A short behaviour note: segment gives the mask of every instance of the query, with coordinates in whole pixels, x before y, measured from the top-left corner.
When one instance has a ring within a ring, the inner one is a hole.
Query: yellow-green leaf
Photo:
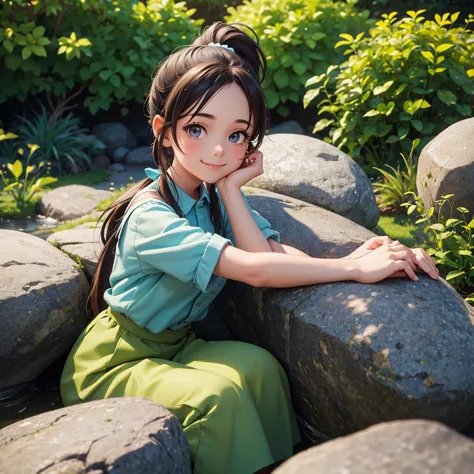
[[[23,171],[23,165],[21,161],[17,159],[13,165],[9,163],[7,164],[7,168],[8,168],[15,178],[18,178],[22,175]]]
[[[349,34],[340,34],[339,36],[351,42],[355,41],[354,40],[353,36]]]
[[[422,51],[421,53],[423,57],[424,57],[430,61],[432,63],[434,63],[434,56],[432,52],[428,51]]]
[[[442,44],[436,47],[436,52],[438,53],[442,53],[446,51],[455,45],[452,44]]]
[[[457,277],[461,276],[465,274],[465,271],[454,270],[454,271],[449,272],[447,276],[446,277],[446,281],[448,281]]]

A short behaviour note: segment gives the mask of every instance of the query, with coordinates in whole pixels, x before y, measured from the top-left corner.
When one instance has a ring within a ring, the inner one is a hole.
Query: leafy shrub
[[[107,110],[113,102],[124,105],[127,101],[142,101],[150,84],[150,76],[160,61],[178,46],[190,42],[196,35],[198,26],[203,21],[190,19],[195,10],[186,10],[184,2],[176,3],[172,0],[150,0],[146,3],[127,0],[89,0],[85,1],[69,0],[50,0],[26,2],[22,0],[12,0],[3,3],[0,15],[0,104],[12,97],[24,102],[29,94],[48,93],[64,102],[86,91],[85,105],[94,115],[100,109]],[[128,110],[124,106],[121,113],[126,114]]]
[[[239,22],[251,27],[259,37],[260,43],[268,59],[269,73],[264,86],[269,107],[276,110],[282,116],[288,115],[289,109],[283,105],[289,102],[299,103],[304,95],[304,85],[307,79],[326,70],[329,65],[342,62],[343,57],[342,53],[333,49],[338,39],[338,31],[348,31],[355,34],[367,28],[369,24],[367,11],[361,13],[355,6],[357,0],[349,0],[345,3],[328,0],[245,0],[243,4],[235,8],[228,8],[229,15],[225,17],[226,22]]]
[[[196,10],[196,13],[194,15],[195,18],[203,18],[206,24],[211,24],[216,21],[223,19],[229,6],[235,7],[241,3],[241,0],[228,0],[224,2],[221,0],[187,0],[186,3],[188,7]]]
[[[396,169],[388,164],[384,165],[391,170],[392,174],[385,170],[375,167],[375,169],[381,173],[384,179],[382,182],[377,182],[373,184],[373,188],[376,194],[378,207],[383,211],[391,210],[396,212],[406,200],[406,192],[416,192],[416,165],[413,160],[413,151],[420,144],[420,139],[414,140],[408,159],[402,153],[401,155],[405,166],[405,170],[400,170],[400,164]]]
[[[465,216],[463,220],[452,217],[453,213],[453,205],[450,199],[455,195],[451,194],[441,196],[440,200],[435,201],[439,210],[448,202],[450,206],[450,218],[445,217],[445,212],[437,214],[437,220],[433,219],[435,207],[426,210],[420,196],[413,193],[408,193],[414,197],[415,203],[409,202],[402,204],[407,208],[407,214],[412,214],[415,210],[420,217],[415,223],[425,223],[424,233],[432,233],[436,246],[427,248],[427,253],[432,257],[440,272],[441,276],[451,283],[454,288],[465,298],[466,301],[474,306],[474,215],[467,219],[470,211],[462,206],[456,209]]]
[[[473,18],[468,19],[464,28],[452,27],[459,13],[436,15],[434,21],[424,19],[422,10],[417,12],[409,11],[407,17],[397,20],[397,12],[387,15],[370,30],[368,36],[341,34],[342,40],[335,47],[347,46],[346,54],[351,54],[348,60],[340,66],[340,73],[334,78],[335,67],[329,68],[327,72],[308,80],[307,87],[321,85],[306,92],[304,103],[305,107],[322,93],[325,97],[318,104],[320,114],[328,114],[330,118],[319,120],[314,128],[315,132],[330,127],[329,135],[326,140],[345,150],[354,158],[379,166],[386,161],[390,162],[401,151],[408,154],[412,140],[419,138],[422,147],[446,127],[461,119],[472,115],[472,108],[469,103],[474,92],[474,34],[468,27]]]
[[[9,194],[12,197],[19,208],[24,208],[31,203],[36,194],[42,191],[44,187],[57,181],[55,177],[39,177],[44,170],[45,162],[38,163],[38,166],[30,165],[30,160],[32,156],[39,148],[37,144],[28,144],[29,152],[25,168],[20,160],[15,161],[13,164],[9,163],[6,166],[11,176],[6,176],[6,171],[0,170],[0,175],[4,186],[1,193]],[[0,129],[0,141],[17,138],[13,133],[5,134]],[[22,148],[19,154],[23,154]]]
[[[45,108],[41,106],[41,112],[32,112],[31,117],[17,117],[14,127],[19,136],[14,144],[24,148],[28,143],[36,143],[40,149],[35,153],[34,164],[42,161],[50,163],[54,174],[62,174],[67,171],[77,172],[82,169],[87,170],[91,165],[91,159],[86,151],[88,143],[83,137],[87,130],[80,127],[78,118],[69,113],[66,117],[49,117]]]

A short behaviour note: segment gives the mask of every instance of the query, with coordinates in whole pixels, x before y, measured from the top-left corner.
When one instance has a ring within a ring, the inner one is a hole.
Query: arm
[[[281,253],[291,255],[295,255],[312,258],[310,256],[299,250],[293,247],[287,245],[281,244],[270,238],[269,237],[268,242],[271,248],[272,252],[277,253]]]
[[[228,245],[222,251],[213,273],[226,278],[243,282],[256,287],[273,287],[282,288],[348,280],[355,280],[357,276],[357,268],[352,260],[332,259],[319,259],[297,255],[286,255],[268,252],[254,253],[247,252]]]
[[[228,216],[235,242],[235,246],[240,249],[250,252],[272,252],[272,248],[262,232],[257,225],[250,212],[239,188],[232,188],[224,189],[220,188],[219,193],[224,204]]]

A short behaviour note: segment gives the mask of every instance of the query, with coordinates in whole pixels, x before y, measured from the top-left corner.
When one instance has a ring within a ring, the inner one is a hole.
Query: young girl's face
[[[252,120],[246,132],[249,116],[249,107],[246,96],[237,84],[233,83],[230,86],[225,86],[217,92],[193,119],[190,114],[178,120],[176,134],[182,153],[173,143],[174,155],[173,167],[179,166],[198,179],[203,182],[214,183],[233,172],[242,165],[249,143],[248,138],[251,134],[253,126]]]

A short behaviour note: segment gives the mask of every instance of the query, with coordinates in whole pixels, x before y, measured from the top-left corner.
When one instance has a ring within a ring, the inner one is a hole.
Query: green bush
[[[41,161],[47,162],[54,175],[60,175],[69,171],[74,173],[90,169],[91,159],[87,151],[89,143],[84,137],[88,130],[80,127],[79,119],[70,114],[65,117],[59,117],[49,116],[45,108],[41,106],[41,112],[33,112],[27,117],[16,117],[13,128],[18,136],[13,142],[15,147],[21,150],[31,143],[37,144],[39,148],[35,154],[32,164],[37,164]],[[17,149],[14,154],[6,158],[11,164],[17,157]],[[5,149],[0,149],[0,155],[5,155]]]
[[[241,3],[241,0],[227,0],[223,2],[222,0],[187,0],[186,3],[189,9],[190,8],[196,9],[196,14],[195,12],[194,17],[198,18],[202,18],[205,20],[205,24],[211,24],[216,21],[223,20],[224,17],[229,6],[235,7]]]
[[[377,204],[382,211],[391,210],[399,211],[399,209],[406,200],[406,193],[416,191],[416,165],[413,159],[413,151],[419,145],[420,139],[415,139],[412,145],[410,153],[408,158],[401,154],[405,167],[404,171],[400,169],[400,164],[396,169],[389,165],[385,164],[392,172],[375,167],[375,169],[381,173],[384,179],[382,182],[377,182],[373,184],[373,189],[376,194]]]
[[[355,34],[367,28],[369,24],[367,11],[360,13],[355,6],[356,0],[341,2],[326,0],[247,0],[236,8],[228,8],[229,15],[225,17],[226,22],[239,22],[251,27],[259,37],[260,43],[268,59],[269,73],[264,86],[269,107],[276,110],[281,116],[287,116],[289,111],[285,104],[290,103],[300,103],[304,95],[304,85],[307,79],[326,70],[329,65],[342,62],[343,56],[341,52],[335,50],[334,46],[338,40],[338,31],[348,31]]]
[[[474,34],[468,28],[473,19],[466,20],[464,28],[452,26],[459,14],[436,14],[434,20],[425,20],[421,10],[417,12],[409,11],[407,17],[397,20],[397,12],[387,15],[370,30],[368,36],[341,34],[342,39],[336,47],[347,46],[346,54],[351,54],[347,61],[341,65],[339,74],[335,78],[333,71],[338,68],[329,68],[326,73],[308,80],[307,87],[316,87],[307,91],[304,101],[305,106],[322,94],[326,96],[318,104],[320,114],[325,114],[330,117],[317,121],[314,132],[330,127],[329,136],[325,140],[345,150],[353,157],[372,166],[390,162],[401,152],[408,153],[413,140],[419,137],[421,148],[443,129],[461,119],[472,115],[471,101],[474,90]]]
[[[440,200],[435,201],[437,209],[441,209],[447,202],[450,206],[450,218],[446,218],[444,213],[438,212],[436,221],[434,218],[434,206],[426,211],[421,197],[413,193],[406,193],[414,196],[415,204],[408,202],[402,205],[408,208],[407,213],[409,215],[416,211],[421,216],[415,223],[425,223],[424,233],[431,233],[436,246],[427,248],[427,253],[432,257],[440,271],[440,275],[452,284],[452,285],[465,299],[467,303],[474,304],[474,215],[468,218],[470,211],[462,206],[456,209],[466,217],[462,219],[452,218],[453,213],[452,194],[441,196]]]
[[[39,177],[44,171],[45,162],[43,161],[36,166],[30,163],[32,155],[40,148],[37,144],[26,144],[29,151],[25,167],[20,159],[16,160],[13,164],[9,163],[6,166],[9,172],[9,177],[6,173],[6,170],[0,170],[0,177],[3,182],[3,187],[0,194],[9,195],[13,200],[18,208],[23,209],[31,205],[36,195],[42,191],[44,187],[57,181],[55,177]],[[0,128],[0,141],[17,139],[16,134],[10,133],[6,134]],[[20,155],[23,155],[24,151],[21,148]]]
[[[64,108],[64,104],[85,91],[87,95],[83,104],[94,114],[100,109],[107,110],[112,103],[125,104],[129,101],[143,101],[150,84],[150,77],[160,61],[177,47],[192,41],[202,20],[191,20],[194,10],[187,10],[184,2],[176,3],[172,0],[149,0],[146,4],[129,0],[89,0],[85,1],[69,0],[51,0],[37,1],[11,0],[3,3],[0,15],[0,104],[11,98],[23,101],[31,94],[46,93],[60,98],[59,108]],[[124,106],[121,113],[126,114],[128,110]]]

